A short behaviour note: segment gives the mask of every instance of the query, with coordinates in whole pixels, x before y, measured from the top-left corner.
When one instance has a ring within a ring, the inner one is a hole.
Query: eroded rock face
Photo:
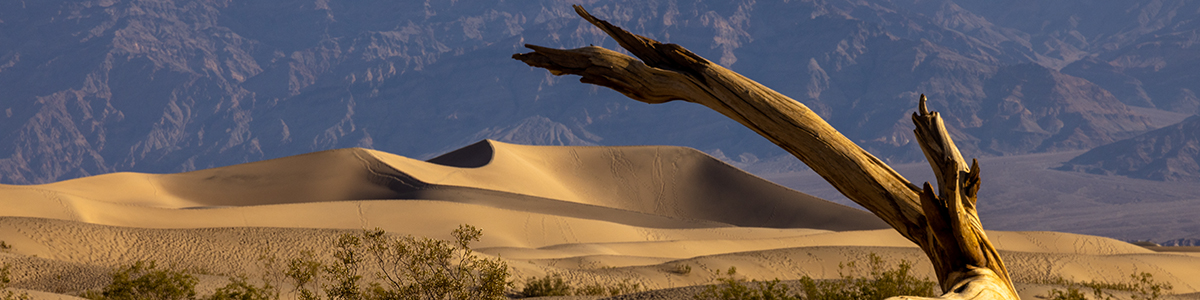
[[[526,43],[571,48],[592,44],[615,49],[614,43],[576,17],[568,4],[555,1],[353,1],[280,2],[97,0],[0,2],[0,183],[41,183],[115,171],[180,172],[342,147],[368,147],[424,159],[487,138],[520,143],[586,145],[668,144],[726,153],[731,157],[761,157],[766,162],[785,153],[740,125],[700,106],[678,103],[644,107],[610,91],[568,82],[508,59]],[[1129,41],[1092,49],[1079,43],[1043,43],[1062,31],[1034,32],[956,1],[893,0],[766,3],[762,1],[622,1],[588,3],[590,11],[640,34],[682,45],[807,104],[853,140],[885,159],[904,162],[924,159],[911,140],[910,115],[921,92],[930,95],[932,109],[944,112],[965,155],[999,155],[1088,148],[1149,129],[1122,105],[1128,92],[1108,92],[1114,84],[1077,73],[1053,71],[1088,54],[1107,66],[1132,60],[1109,52],[1139,45]],[[1143,83],[1150,104],[1186,109],[1189,95],[1181,89],[1159,91]],[[1152,64],[1123,63],[1119,73],[1141,79],[1154,74]],[[1180,106],[1158,105],[1162,93],[1178,95]],[[1150,38],[1152,31],[1124,31],[1123,35]],[[1082,12],[1098,16],[1118,5]],[[1161,60],[1173,57],[1170,51],[1159,51]]]
[[[1095,82],[1111,92],[1126,104],[1192,114],[1197,113],[1200,106],[1195,94],[1200,87],[1199,75],[1194,71],[1200,62],[1200,51],[1195,46],[1199,37],[1197,31],[1200,27],[1200,2],[1181,0],[1151,1],[1142,0],[1136,1],[1107,0],[1093,1],[1076,0],[1054,1],[1015,0],[1004,1],[956,0],[958,4],[1000,26],[1024,33],[1036,55],[1035,61],[1068,74]]]
[[[1059,169],[1111,175],[1121,175],[1136,178],[1166,181],[1200,181],[1200,114],[1186,119],[1182,122],[1146,133],[1136,137],[1119,141],[1093,149],[1067,162]]]

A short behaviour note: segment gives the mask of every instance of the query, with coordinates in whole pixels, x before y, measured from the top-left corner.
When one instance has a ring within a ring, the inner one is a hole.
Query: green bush
[[[780,280],[776,279],[769,281],[763,281],[751,280],[748,285],[744,279],[739,279],[735,278],[736,272],[736,267],[730,267],[726,272],[726,276],[718,279],[721,284],[708,286],[706,290],[694,296],[697,300],[710,299],[733,300],[800,300],[799,296],[792,294],[788,286],[781,284]]]
[[[84,293],[83,297],[90,299],[121,300],[159,299],[166,300],[195,299],[195,287],[197,280],[194,276],[180,271],[156,269],[155,261],[146,262],[138,261],[132,265],[121,268],[112,274],[112,282],[99,293],[92,291]]]
[[[1157,300],[1169,295],[1173,287],[1168,283],[1154,281],[1152,274],[1143,272],[1130,275],[1131,281],[1124,283],[1113,283],[1093,281],[1085,282],[1070,282],[1060,277],[1043,283],[1066,285],[1066,290],[1051,289],[1047,298],[1051,300],[1082,300],[1087,299],[1080,290],[1080,286],[1092,289],[1093,300],[1114,300],[1113,294],[1104,291],[1106,290],[1130,292],[1133,300]]]
[[[667,268],[667,272],[680,275],[689,275],[692,270],[692,268],[689,264],[674,264]]]
[[[563,279],[560,274],[549,274],[544,277],[533,277],[529,278],[520,294],[523,297],[566,296],[576,295],[585,296],[614,296],[632,293],[640,292],[642,288],[640,283],[635,283],[627,278],[621,282],[614,285],[607,285],[599,283],[593,283],[576,288],[569,282]]]
[[[506,299],[504,291],[512,285],[509,281],[510,273],[507,264],[498,258],[488,259],[475,256],[469,244],[479,240],[483,232],[472,226],[464,224],[452,232],[454,242],[425,238],[416,238],[412,236],[388,237],[382,230],[364,231],[362,240],[367,259],[373,261],[379,269],[379,279],[383,283],[374,285],[369,291],[369,299],[403,299],[422,300],[445,299]],[[349,254],[343,254],[341,261],[349,260]]]
[[[594,284],[585,285],[574,290],[576,295],[601,296],[608,295],[608,289],[603,285],[599,283],[592,283]]]
[[[856,269],[855,261],[839,266],[840,280],[817,282],[807,276],[801,279],[801,285],[807,299],[814,300],[874,299],[881,299],[903,295],[925,297],[932,297],[937,296],[934,289],[936,285],[933,281],[911,275],[912,264],[904,260],[894,269],[884,269],[882,258],[872,252],[869,257],[869,269],[868,276],[861,276],[857,277],[841,272],[846,268]]]
[[[275,291],[273,286],[269,283],[261,287],[248,283],[248,278],[243,275],[238,275],[230,279],[230,283],[223,287],[217,289],[214,294],[205,299],[216,300],[264,300],[279,299],[279,293]]]
[[[574,289],[563,279],[560,274],[549,274],[541,278],[535,277],[528,279],[521,293],[522,297],[564,296],[571,296]]]
[[[642,291],[642,287],[640,283],[634,283],[629,279],[625,279],[621,282],[616,284],[617,285],[607,287],[610,296],[615,296],[620,295],[640,292]]]
[[[726,277],[717,279],[722,283],[710,286],[703,292],[695,296],[696,299],[747,300],[838,300],[881,299],[903,295],[925,297],[936,297],[934,291],[935,283],[928,279],[917,278],[911,274],[912,264],[903,260],[896,269],[884,268],[882,258],[872,252],[870,256],[870,268],[867,276],[856,276],[844,273],[847,268],[857,269],[856,263],[839,264],[839,279],[823,281],[817,281],[805,275],[799,282],[803,297],[799,294],[792,294],[789,287],[783,284],[777,279],[770,281],[761,281],[753,280],[748,283],[743,279],[735,279],[736,268],[732,267],[726,272]]]
[[[364,231],[361,235],[347,234],[341,236],[334,242],[332,260],[320,260],[309,250],[281,265],[274,254],[264,254],[259,260],[265,271],[262,286],[251,284],[245,275],[233,276],[228,284],[218,289],[204,300],[264,300],[280,298],[279,280],[286,280],[298,299],[351,299],[355,300],[394,299],[412,300],[441,299],[504,299],[504,291],[510,286],[508,266],[500,259],[486,259],[475,256],[469,246],[483,235],[481,231],[468,225],[463,225],[453,232],[454,243],[426,238],[402,237],[395,238],[387,236],[382,230]],[[82,294],[83,298],[112,300],[137,299],[197,299],[195,289],[197,280],[193,275],[180,271],[158,269],[153,261],[147,262],[138,261],[113,273],[111,283],[100,291],[88,291]],[[375,269],[379,283],[367,283],[363,275],[368,268]],[[0,271],[0,288],[5,287],[9,280],[8,273],[9,268],[6,264]],[[27,298],[9,298],[0,300],[22,300]]]
[[[195,285],[199,281],[192,275],[181,271],[157,269],[155,261],[138,261],[133,264],[119,269],[112,274],[112,281],[100,291],[86,291],[79,296],[90,299],[120,300],[127,299],[196,299]],[[278,293],[273,291],[274,287],[269,283],[262,287],[250,284],[245,275],[231,277],[231,282],[225,286],[218,288],[214,294],[201,299],[212,300],[261,300],[278,299]]]
[[[341,299],[354,300],[363,298],[360,285],[362,278],[359,274],[360,264],[364,261],[363,252],[358,250],[362,245],[361,239],[357,236],[349,234],[344,234],[334,243],[334,262],[324,268],[329,283],[324,289],[329,299]]]
[[[281,273],[288,279],[294,288],[294,291],[299,299],[319,299],[319,296],[314,291],[320,288],[319,280],[323,267],[323,263],[316,259],[314,254],[310,251],[301,251],[300,257],[291,259],[287,262],[286,270]]]

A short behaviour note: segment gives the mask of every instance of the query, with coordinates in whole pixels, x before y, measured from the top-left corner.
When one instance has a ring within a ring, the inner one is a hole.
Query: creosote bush
[[[883,259],[873,252],[869,257],[869,271],[867,276],[856,277],[842,272],[846,268],[857,269],[856,262],[851,262],[839,265],[840,280],[824,281],[818,282],[806,276],[801,279],[801,285],[807,299],[814,300],[883,299],[903,295],[925,297],[933,297],[937,296],[935,291],[936,283],[927,278],[917,278],[911,274],[912,264],[905,260],[901,260],[900,264],[894,269],[889,268],[885,269]]]
[[[687,264],[675,264],[667,267],[667,272],[679,275],[688,275],[692,271],[692,267]]]
[[[169,300],[190,299],[197,299],[195,288],[198,281],[196,277],[185,272],[171,269],[159,269],[154,261],[137,261],[132,265],[120,268],[111,275],[112,279],[111,283],[99,291],[87,291],[81,294],[82,298],[111,300],[160,299]],[[232,278],[229,284],[217,289],[213,295],[198,299],[213,300],[259,300],[278,299],[278,295],[269,283],[261,287],[248,283],[248,279],[244,276],[239,275]]]
[[[243,275],[239,275],[231,278],[230,283],[216,290],[214,294],[207,298],[213,300],[264,300],[279,299],[279,294],[269,282],[264,286],[259,286],[249,283],[247,277]]]
[[[1047,298],[1051,300],[1088,300],[1080,288],[1089,288],[1093,291],[1091,300],[1112,300],[1116,299],[1113,294],[1104,290],[1130,292],[1133,300],[1158,300],[1170,294],[1173,287],[1168,283],[1155,281],[1150,273],[1143,272],[1130,275],[1131,281],[1124,283],[1112,283],[1095,281],[1083,282],[1072,282],[1060,277],[1040,283],[1065,285],[1067,290],[1051,289]]]
[[[522,296],[527,297],[560,296],[568,296],[572,295],[573,289],[570,284],[565,281],[560,274],[549,274],[540,278],[536,277],[532,277],[528,279],[521,293]]]
[[[870,256],[868,274],[864,276],[856,276],[844,273],[846,269],[858,269],[855,262],[839,264],[839,279],[822,281],[815,280],[808,276],[802,277],[799,282],[801,293],[792,293],[789,286],[782,284],[780,280],[762,281],[753,280],[748,283],[743,279],[735,279],[736,267],[731,267],[723,278],[719,278],[720,284],[710,286],[703,292],[695,296],[696,299],[747,300],[846,300],[869,299],[885,299],[889,297],[904,295],[926,297],[934,297],[936,284],[927,278],[917,278],[911,274],[912,264],[904,260],[894,269],[884,267],[882,258],[872,252]]]
[[[195,287],[197,280],[194,276],[180,271],[158,269],[154,261],[137,261],[132,265],[120,268],[112,274],[112,282],[99,292],[91,291],[85,292],[82,297],[90,299],[119,300],[157,299],[168,300],[196,299]]]
[[[380,270],[378,276],[382,283],[373,285],[368,291],[369,299],[410,299],[414,300],[451,299],[506,299],[503,292],[512,285],[508,280],[510,271],[506,263],[499,259],[486,259],[475,256],[469,244],[480,239],[482,232],[473,226],[463,224],[451,233],[455,241],[447,241],[409,236],[397,237],[386,236],[382,230],[363,232],[363,244],[366,258],[374,262]],[[341,260],[350,259],[346,253]]]
[[[532,277],[528,279],[519,296],[526,297],[563,296],[579,295],[577,296],[614,296],[638,292],[642,291],[641,284],[633,282],[627,278],[613,285],[607,285],[599,283],[595,283],[589,284],[576,288],[569,282],[563,279],[560,274],[549,274],[543,277]]]
[[[734,278],[737,273],[736,267],[730,267],[726,272],[725,277],[718,278],[720,284],[708,286],[705,291],[694,296],[695,299],[700,300],[718,299],[723,300],[799,300],[800,296],[790,293],[790,287],[781,283],[779,279],[775,279],[770,281],[764,281],[752,280],[748,283],[743,279]]]
[[[483,236],[481,231],[469,225],[463,225],[452,232],[454,242],[408,236],[400,237],[387,236],[383,230],[365,231],[360,234],[346,234],[339,236],[332,246],[333,251],[331,259],[322,259],[310,251],[305,251],[284,263],[272,254],[265,254],[258,259],[265,270],[261,286],[252,284],[246,275],[233,276],[228,284],[216,290],[214,294],[200,299],[213,300],[257,300],[280,299],[282,285],[292,286],[291,296],[306,300],[329,299],[380,300],[421,300],[466,299],[491,300],[506,299],[503,292],[510,287],[508,266],[502,260],[481,258],[473,254],[470,244]],[[112,283],[98,291],[87,291],[80,296],[91,299],[119,300],[130,299],[197,299],[195,288],[197,280],[193,275],[181,271],[158,269],[154,262],[138,262],[112,273]],[[7,282],[7,265],[2,277]]]

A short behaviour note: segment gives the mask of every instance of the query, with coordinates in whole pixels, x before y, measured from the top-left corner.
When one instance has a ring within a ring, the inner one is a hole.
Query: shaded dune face
[[[504,186],[492,186],[497,189],[509,188],[512,193],[537,196],[676,218],[714,221],[743,227],[812,228],[835,230],[855,230],[891,228],[869,213],[824,200],[780,186],[747,173],[691,148],[662,146],[584,147],[523,146],[486,140],[432,159],[427,162],[448,166],[470,168],[484,172],[506,173],[504,177],[521,177]],[[459,191],[452,186],[441,185],[418,192],[425,195],[438,194],[448,190]]]
[[[887,225],[869,213],[824,200],[771,183],[733,167],[694,149],[668,146],[593,147],[522,146],[486,140],[425,161],[360,148],[338,149],[258,162],[175,174],[114,173],[31,187],[93,201],[159,208],[203,208],[365,200],[436,200],[603,221],[652,228],[700,228],[729,226],[842,230],[888,229]]]

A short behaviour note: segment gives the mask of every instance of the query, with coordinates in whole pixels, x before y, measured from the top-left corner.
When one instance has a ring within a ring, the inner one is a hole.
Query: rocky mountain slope
[[[1001,26],[1014,29],[1028,35],[1035,52],[1039,53],[1037,61],[1052,68],[1061,67],[1061,72],[1086,79],[1102,86],[1127,104],[1193,114],[1200,108],[1196,92],[1200,87],[1200,79],[1194,71],[1200,62],[1200,52],[1194,47],[1200,40],[1200,3],[1184,0],[1131,1],[1115,0],[1084,0],[1044,1],[1024,0],[1002,1],[958,0],[963,7]]]
[[[1200,114],[1189,118],[1177,124],[1154,130],[1136,137],[1095,148],[1068,161],[1059,169],[1111,175],[1121,175],[1136,178],[1166,181],[1200,181]]]
[[[742,164],[776,160],[784,152],[741,126],[701,107],[684,103],[645,106],[618,94],[532,69],[508,58],[526,43],[570,49],[591,44],[612,48],[617,45],[574,15],[568,1],[343,1],[98,0],[0,2],[0,183],[41,183],[115,171],[179,172],[343,147],[367,147],[424,159],[486,138],[532,144],[579,145],[665,144],[687,146],[739,159]],[[669,0],[634,1],[614,0],[583,3],[593,13],[640,34],[681,45],[811,106],[840,130],[886,160],[912,161],[924,158],[911,140],[910,114],[920,92],[930,95],[932,109],[944,112],[966,155],[1001,155],[1090,148],[1150,130],[1150,123],[1126,104],[1187,111],[1191,80],[1160,84],[1156,76],[1180,77],[1187,66],[1153,64],[1195,54],[1189,47],[1197,13],[1188,3],[1163,5],[1153,14],[1132,13],[1125,2],[1092,5],[1072,15],[1029,15],[1026,11],[1059,11],[1033,2],[1007,6],[964,0],[791,1],[783,3],[747,1],[713,2]],[[1101,27],[1074,24],[1071,20],[1115,18],[1137,25]],[[1077,70],[1090,60],[1117,70],[1097,75]],[[1046,27],[1027,26],[1034,17],[1050,20]],[[1140,87],[1150,100],[1129,99]],[[1124,75],[1147,83],[1132,87]],[[1142,10],[1159,1],[1139,0]]]

